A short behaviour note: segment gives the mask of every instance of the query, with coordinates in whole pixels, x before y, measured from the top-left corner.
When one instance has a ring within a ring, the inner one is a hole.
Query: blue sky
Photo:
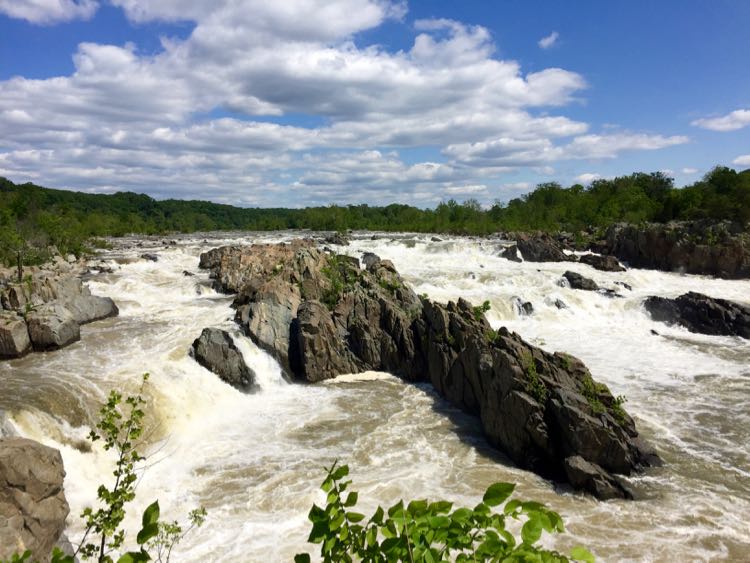
[[[0,174],[18,182],[32,181],[46,186],[95,192],[138,191],[157,197],[200,198],[239,205],[286,206],[337,203],[406,203],[431,207],[441,200],[475,198],[485,203],[517,197],[546,180],[568,184],[640,171],[667,171],[678,185],[690,184],[716,164],[750,168],[750,2],[732,0],[628,1],[497,1],[287,0],[275,3],[256,0],[0,0]]]

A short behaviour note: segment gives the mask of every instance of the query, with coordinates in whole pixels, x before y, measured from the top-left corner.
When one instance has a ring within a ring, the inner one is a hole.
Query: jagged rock
[[[624,288],[629,291],[633,291],[631,290],[633,289],[631,285],[625,282],[619,281],[614,281],[615,285],[618,285]]]
[[[512,300],[514,306],[518,314],[522,316],[527,316],[533,314],[534,310],[533,304],[531,302],[525,301],[519,297],[515,296]]]
[[[519,235],[516,242],[518,250],[520,251],[525,261],[536,262],[561,262],[574,260],[563,252],[559,244],[550,236],[544,233],[535,236]]]
[[[604,271],[615,272],[625,271],[625,269],[614,256],[606,256],[595,254],[586,254],[579,257],[579,262],[589,265],[598,270]]]
[[[750,234],[737,232],[729,223],[713,223],[703,222],[674,222],[666,224],[650,224],[639,226],[624,224],[614,224],[607,230],[605,247],[601,249],[634,267],[708,275],[731,279],[750,278]]]
[[[500,258],[501,257],[514,262],[522,262],[522,260],[518,253],[518,246],[514,245],[505,248],[500,254]]]
[[[0,439],[0,560],[8,560],[15,554],[30,550],[34,561],[48,561],[52,550],[60,542],[69,508],[63,489],[64,471],[62,459],[58,451],[28,439],[13,437]]]
[[[722,299],[715,299],[699,293],[690,292],[673,299],[651,296],[644,301],[644,305],[654,320],[683,326],[692,332],[713,335],[720,335],[739,336],[750,340],[750,307],[734,302]]]
[[[595,291],[599,290],[599,286],[592,280],[576,272],[571,271],[567,271],[563,274],[563,278],[567,281],[571,288],[575,289],[591,291]]]
[[[431,242],[443,242],[441,241],[443,240],[438,237],[434,237],[434,236],[430,238]]]
[[[158,255],[151,253],[144,253],[140,255],[141,258],[148,261],[157,262],[159,258],[158,259]]]
[[[285,245],[262,245],[217,248],[201,256],[201,264],[211,268],[211,275],[223,291],[236,291],[237,319],[254,340],[262,342],[292,378],[314,382],[348,373],[370,370],[387,371],[410,381],[430,381],[437,392],[452,404],[479,417],[488,440],[511,457],[519,465],[554,479],[567,479],[563,460],[578,455],[609,473],[630,473],[654,461],[638,437],[635,425],[604,386],[596,383],[580,360],[561,354],[550,354],[527,343],[504,328],[494,332],[483,315],[463,299],[443,305],[418,297],[404,282],[390,261],[368,257],[364,271],[355,258],[325,254],[308,241],[298,241]],[[263,322],[251,321],[262,310]]]
[[[13,358],[19,357],[27,353],[31,348],[31,342],[29,336],[27,325],[23,317],[11,312],[0,312],[0,359]]]
[[[620,483],[617,479],[597,465],[584,460],[581,456],[572,456],[565,459],[565,469],[568,480],[574,488],[584,490],[589,492],[598,498],[604,500],[616,498],[632,498],[632,493]]]
[[[183,276],[188,277],[193,277],[195,274],[187,270],[183,270]]]
[[[41,351],[58,349],[80,340],[80,328],[73,315],[68,309],[57,303],[48,303],[38,307],[27,315],[28,330],[30,339],[35,350]]]
[[[554,306],[558,309],[566,309],[567,307],[566,303],[560,299],[558,298],[551,299],[547,298],[546,302]]]
[[[195,359],[199,364],[219,376],[222,380],[239,389],[246,391],[255,389],[255,372],[247,366],[242,355],[236,346],[230,334],[226,331],[214,328],[204,328],[199,338],[192,343],[192,352]]]

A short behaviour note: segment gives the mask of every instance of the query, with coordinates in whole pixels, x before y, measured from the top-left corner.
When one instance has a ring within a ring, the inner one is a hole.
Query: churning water
[[[111,389],[136,392],[143,372],[149,371],[148,466],[138,485],[137,499],[126,523],[137,530],[139,513],[156,498],[165,517],[178,519],[199,504],[209,509],[207,523],[180,544],[177,561],[288,561],[299,551],[316,549],[305,542],[309,529],[306,514],[312,503],[324,501],[317,488],[326,466],[336,459],[349,464],[363,511],[404,498],[445,498],[473,507],[490,482],[516,481],[519,496],[545,502],[564,516],[568,533],[551,541],[561,551],[583,543],[602,560],[750,560],[750,342],[736,338],[700,336],[651,321],[640,304],[647,295],[675,296],[689,290],[746,302],[750,295],[750,283],[638,270],[606,274],[578,264],[514,263],[498,257],[498,242],[460,237],[431,243],[429,236],[363,236],[342,250],[355,256],[369,250],[391,260],[415,290],[441,302],[462,296],[477,304],[489,299],[493,307],[487,316],[494,327],[505,325],[543,349],[569,352],[583,359],[595,377],[628,398],[626,407],[665,460],[665,466],[629,481],[641,500],[600,502],[555,486],[513,466],[484,443],[478,423],[438,399],[427,386],[406,385],[385,373],[346,377],[318,386],[286,384],[276,363],[235,329],[230,297],[215,293],[197,265],[199,253],[219,244],[286,240],[294,234],[220,236],[209,240],[187,237],[159,254],[159,262],[126,261],[112,274],[101,275],[88,282],[94,292],[115,298],[121,316],[83,327],[81,341],[63,350],[0,363],[1,405],[16,432],[60,449],[67,469],[66,493],[72,509],[67,533],[75,541],[82,530],[77,514],[95,499],[96,487],[111,475],[113,457],[84,439],[97,408]],[[260,392],[244,395],[196,364],[187,354],[191,343],[207,325],[228,329],[259,378]],[[557,285],[565,269],[574,269],[623,294],[619,299]],[[533,315],[520,316],[513,301],[517,297],[534,305]],[[614,283],[627,282],[632,291]],[[568,308],[555,307],[555,298]]]

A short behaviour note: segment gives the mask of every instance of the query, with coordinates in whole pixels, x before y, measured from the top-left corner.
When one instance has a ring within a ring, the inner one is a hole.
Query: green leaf
[[[594,555],[582,546],[577,546],[572,549],[570,555],[572,559],[578,561],[582,561],[586,563],[595,563],[595,559]]]
[[[350,522],[354,523],[362,521],[365,517],[365,515],[360,513],[354,512],[347,512],[346,516]]]
[[[331,477],[332,480],[337,481],[341,479],[349,474],[349,467],[346,465],[342,465],[334,471]]]
[[[309,563],[311,562],[311,558],[309,554],[305,553],[301,554],[296,554],[294,560],[295,563]]]
[[[126,553],[119,558],[117,563],[135,563],[146,562],[151,560],[149,554],[143,551],[137,552],[130,552]]]
[[[515,488],[514,484],[500,482],[492,485],[488,488],[484,495],[483,500],[484,503],[490,506],[496,506],[501,504],[511,496]]]
[[[438,501],[430,504],[429,509],[433,514],[441,514],[448,513],[452,509],[453,503],[446,501]]]
[[[144,527],[150,524],[155,524],[158,522],[160,514],[160,509],[159,505],[158,500],[147,507],[143,514],[142,519],[142,526]]]
[[[541,536],[543,529],[543,525],[540,518],[532,518],[525,522],[522,528],[521,534],[523,542],[528,545],[532,545],[538,541]]]
[[[358,493],[356,492],[352,492],[350,493],[349,493],[344,504],[345,507],[351,507],[356,505],[358,500]]]
[[[154,537],[158,535],[159,529],[158,523],[149,523],[144,526],[139,532],[136,539],[139,545],[143,545],[147,542]]]

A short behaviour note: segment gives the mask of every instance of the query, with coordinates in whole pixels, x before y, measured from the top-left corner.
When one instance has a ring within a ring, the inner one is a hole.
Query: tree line
[[[298,209],[276,208],[243,208],[203,201],[170,199],[158,201],[146,195],[127,192],[111,194],[92,194],[44,188],[30,183],[17,184],[0,177],[0,261],[15,265],[19,259],[28,265],[43,260],[48,248],[54,247],[63,254],[84,252],[87,241],[95,237],[221,230],[259,230],[302,229],[342,231],[346,229],[426,232],[480,235],[513,230],[577,231],[588,227],[603,227],[615,222],[659,222],[700,219],[729,220],[745,225],[750,219],[750,169],[740,173],[728,167],[716,167],[693,185],[676,189],[671,178],[661,173],[637,173],[612,179],[599,179],[586,186],[576,184],[566,188],[555,182],[540,184],[531,192],[506,203],[497,202],[486,210],[475,198],[459,203],[452,199],[441,203],[433,209],[423,209],[401,204],[383,206],[355,205],[331,205]]]

